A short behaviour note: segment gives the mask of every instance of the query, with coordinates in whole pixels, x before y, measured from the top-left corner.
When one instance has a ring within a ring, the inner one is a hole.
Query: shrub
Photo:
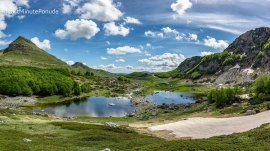
[[[196,71],[192,73],[191,76],[192,79],[197,79],[202,76],[201,75],[199,72],[198,72]]]
[[[216,107],[218,108],[222,108],[226,106],[226,105],[230,105],[238,101],[237,97],[236,99],[236,94],[238,93],[238,89],[237,87],[235,88],[228,88],[214,89],[209,92],[208,97],[208,102],[211,103],[209,104],[216,103]]]

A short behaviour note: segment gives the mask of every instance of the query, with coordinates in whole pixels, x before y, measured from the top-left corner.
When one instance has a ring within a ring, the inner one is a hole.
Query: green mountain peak
[[[0,57],[0,65],[15,66],[28,66],[44,68],[69,68],[69,66],[64,62],[45,51],[36,46],[33,42],[21,36],[18,37],[18,38],[11,43],[10,43],[8,48],[4,49],[3,53]]]

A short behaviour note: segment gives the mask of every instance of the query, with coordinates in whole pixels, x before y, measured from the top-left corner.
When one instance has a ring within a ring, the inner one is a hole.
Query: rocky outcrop
[[[186,59],[185,61],[181,63],[177,69],[181,77],[188,78],[192,78],[192,74],[196,72],[197,76],[199,74],[202,76],[199,78],[206,78],[208,79],[212,77],[216,77],[215,84],[222,84],[235,82],[239,83],[252,82],[259,75],[268,74],[270,70],[270,28],[266,27],[262,27],[252,30],[248,31],[240,36],[222,52],[202,57],[198,57],[198,56]]]

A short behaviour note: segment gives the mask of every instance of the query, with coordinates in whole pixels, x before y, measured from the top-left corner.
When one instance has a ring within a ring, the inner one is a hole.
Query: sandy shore
[[[228,135],[234,133],[244,132],[255,128],[261,126],[261,125],[266,123],[270,123],[270,111],[266,111],[255,115],[238,117],[226,118],[203,118],[199,117],[195,118],[191,118],[184,120],[172,123],[159,125],[155,126],[152,126],[148,128],[150,131],[168,131],[177,138],[185,138],[190,137],[195,139],[198,138],[207,138],[215,136],[226,135]]]

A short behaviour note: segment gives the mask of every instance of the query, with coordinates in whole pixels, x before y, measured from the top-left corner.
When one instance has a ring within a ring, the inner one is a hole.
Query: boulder
[[[252,110],[247,110],[245,114],[246,115],[252,115],[256,114],[256,111]]]
[[[111,122],[105,122],[104,126],[105,125],[106,126],[115,128],[121,126],[119,124]]]

